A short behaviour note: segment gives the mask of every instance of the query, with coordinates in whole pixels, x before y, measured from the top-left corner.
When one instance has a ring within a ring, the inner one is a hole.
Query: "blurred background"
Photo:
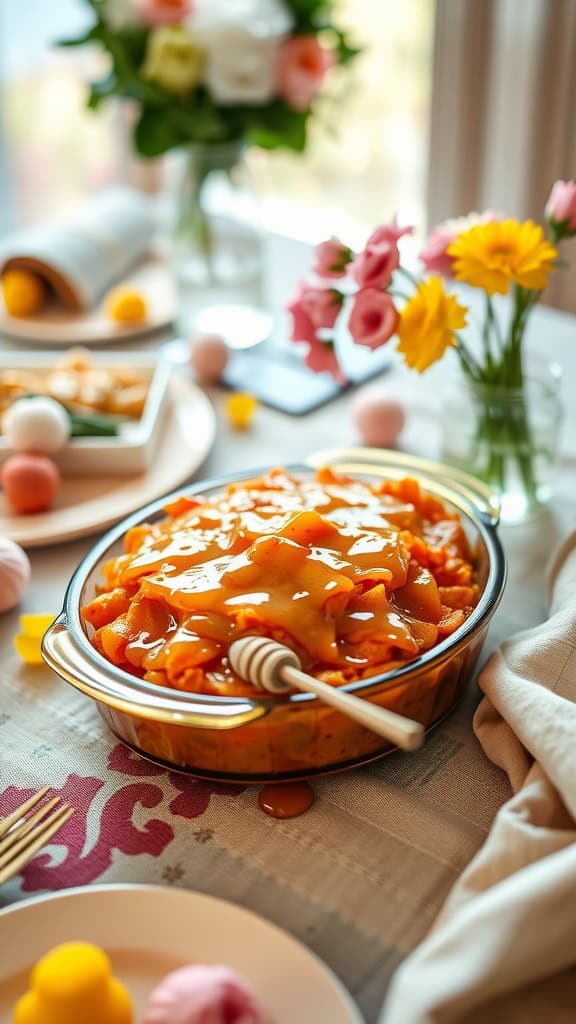
[[[572,0],[384,0],[340,0],[341,18],[366,49],[325,104],[325,116],[313,123],[311,144],[305,157],[254,151],[249,160],[262,197],[266,228],[314,242],[335,232],[356,245],[375,224],[397,212],[402,222],[418,224],[417,246],[432,223],[488,206],[521,217],[540,219],[552,180],[573,177],[576,170],[576,3]],[[90,21],[90,12],[80,0],[0,0],[0,235],[18,225],[57,213],[75,200],[114,180],[128,180],[151,192],[160,189],[164,170],[156,162],[138,163],[127,144],[123,111],[113,105],[95,114],[84,108],[86,80],[101,73],[104,58],[89,49],[58,50],[54,41],[80,32]],[[576,311],[576,289],[571,275],[558,275],[546,299],[557,307]]]

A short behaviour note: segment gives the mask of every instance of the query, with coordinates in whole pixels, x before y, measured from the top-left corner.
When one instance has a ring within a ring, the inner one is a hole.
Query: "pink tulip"
[[[369,287],[358,291],[350,315],[348,323],[350,332],[355,343],[365,346],[373,350],[381,346],[393,336],[397,329],[399,321],[399,314],[389,294],[373,287]]]
[[[376,244],[369,242],[364,249],[352,262],[350,267],[353,278],[361,288],[387,288],[391,281],[393,273],[398,267],[400,262],[398,246],[394,240],[384,240]]]
[[[334,288],[316,288],[304,283],[300,287],[300,301],[303,311],[307,313],[316,329],[333,327],[339,315],[343,301],[343,294]]]
[[[315,35],[289,37],[282,45],[278,55],[276,70],[277,93],[292,107],[297,110],[306,110],[320,91],[326,72],[334,62],[333,54],[320,44]]]
[[[337,237],[333,236],[331,238],[317,245],[315,251],[316,261],[312,272],[323,278],[339,278],[345,276],[347,266],[353,255],[351,249],[343,244]]]
[[[317,341],[316,329],[312,320],[304,305],[303,298],[303,290],[304,286],[301,283],[293,299],[287,304],[286,308],[291,315],[292,319],[292,331],[290,336],[290,340],[296,342],[307,342],[311,343]]]
[[[147,25],[156,27],[171,24],[177,24],[181,22],[192,13],[192,0],[138,0],[138,5],[141,16]]]
[[[553,186],[546,207],[546,213],[549,219],[555,223],[565,225],[567,233],[576,233],[576,181],[567,181],[559,180]]]
[[[378,245],[385,242],[397,243],[401,237],[413,233],[414,228],[412,226],[400,227],[398,224],[397,216],[395,216],[389,225],[384,225],[376,228],[368,240],[367,245]]]
[[[339,365],[332,342],[316,339],[309,343],[308,351],[304,359],[305,364],[315,373],[325,372],[329,372],[339,384],[344,385],[348,382]]]

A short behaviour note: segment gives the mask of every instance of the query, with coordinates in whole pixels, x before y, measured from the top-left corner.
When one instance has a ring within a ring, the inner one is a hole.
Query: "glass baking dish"
[[[390,744],[307,693],[276,697],[257,693],[249,697],[221,697],[167,689],[142,680],[109,663],[92,646],[79,608],[94,596],[103,563],[120,552],[124,533],[138,523],[162,519],[164,506],[181,494],[215,493],[232,481],[255,476],[253,472],[192,485],[145,507],[107,532],[81,562],[68,587],[63,610],[45,635],[42,647],[45,660],[61,677],[96,701],[98,710],[114,734],[138,753],[163,765],[206,778],[257,783],[310,777],[363,764],[390,752]],[[472,675],[490,622],[502,596],[506,573],[504,554],[496,532],[499,510],[495,499],[484,485],[457,470],[403,453],[361,448],[332,450],[309,457],[305,466],[289,467],[293,471],[308,475],[321,465],[364,478],[416,476],[423,489],[458,511],[474,554],[481,597],[471,616],[454,633],[415,660],[392,671],[345,685],[348,691],[417,720],[429,729],[448,713]]]

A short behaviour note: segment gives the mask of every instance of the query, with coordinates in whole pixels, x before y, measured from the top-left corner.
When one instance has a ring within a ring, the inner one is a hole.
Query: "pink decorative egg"
[[[227,365],[229,356],[229,350],[224,340],[221,336],[213,334],[200,334],[192,339],[190,359],[192,367],[198,380],[203,383],[218,382]]]
[[[181,968],[166,976],[151,994],[144,1018],[144,1024],[265,1024],[269,1019],[260,1007],[249,985],[231,968],[226,966],[197,964]]]
[[[17,514],[26,514],[44,511],[51,503],[58,492],[60,485],[60,473],[55,463],[46,456],[34,453],[18,453],[11,456],[4,462],[0,474],[0,480],[7,502]]]
[[[31,574],[30,562],[25,552],[14,542],[6,537],[0,537],[0,612],[8,611],[17,605],[21,599],[29,582]]]
[[[405,414],[402,404],[379,386],[372,385],[361,390],[356,396],[352,406],[353,422],[364,444],[374,446],[386,448],[395,447],[405,422]]]

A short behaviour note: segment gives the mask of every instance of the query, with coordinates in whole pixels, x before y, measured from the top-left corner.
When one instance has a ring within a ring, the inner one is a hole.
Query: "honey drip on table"
[[[307,782],[297,782],[293,783],[275,783],[265,785],[261,790],[258,797],[258,802],[262,811],[272,817],[279,819],[286,819],[296,817],[306,812],[312,805],[315,799],[313,790]]]

